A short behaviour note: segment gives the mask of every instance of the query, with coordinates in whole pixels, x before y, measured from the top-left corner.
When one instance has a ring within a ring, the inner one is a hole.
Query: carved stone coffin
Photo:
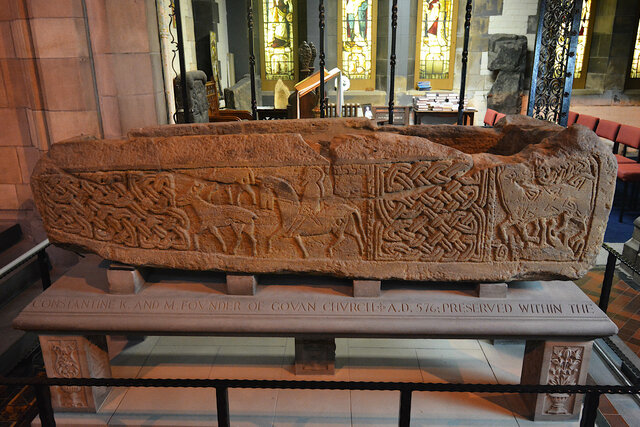
[[[266,122],[244,122],[167,126],[132,131],[126,140],[98,140],[74,139],[56,144],[37,165],[31,181],[36,202],[51,242],[99,254],[107,259],[135,265],[248,273],[304,272],[356,278],[444,281],[506,281],[520,279],[578,278],[588,270],[601,245],[614,191],[617,162],[594,133],[578,125],[568,129],[522,116],[511,116],[494,128],[447,126],[376,127],[364,119],[331,119]]]

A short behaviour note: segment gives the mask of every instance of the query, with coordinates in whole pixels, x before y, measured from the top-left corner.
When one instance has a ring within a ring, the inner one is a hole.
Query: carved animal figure
[[[243,191],[250,195],[253,204],[257,203],[255,191],[251,186],[256,184],[255,177],[253,170],[248,168],[226,168],[224,169],[215,169],[207,179],[211,181],[217,182],[222,184],[226,184],[226,189],[229,199],[229,203],[233,204],[240,205],[240,199]],[[236,195],[235,202],[232,193],[232,186],[237,185],[240,189]]]
[[[308,258],[309,254],[302,239],[303,236],[315,236],[331,234],[336,238],[326,249],[327,255],[331,258],[334,249],[345,239],[345,234],[353,237],[357,243],[360,255],[364,253],[363,238],[364,234],[361,217],[358,210],[336,198],[322,199],[318,211],[303,206],[297,193],[289,183],[279,178],[273,177],[263,177],[258,180],[262,191],[272,191],[275,195],[276,204],[281,220],[275,231],[268,237],[266,250],[270,251],[272,240],[276,237],[283,237],[292,238],[302,251],[304,258]]]
[[[176,201],[177,206],[183,206],[190,205],[194,210],[198,220],[198,225],[194,228],[193,233],[194,249],[199,251],[199,236],[208,231],[218,240],[221,245],[223,252],[227,253],[227,247],[223,238],[218,229],[224,227],[231,227],[236,236],[236,240],[230,254],[235,254],[241,243],[243,233],[247,236],[250,242],[253,256],[257,255],[255,232],[255,221],[257,215],[246,209],[237,206],[217,205],[212,204],[206,201],[202,198],[200,193],[205,186],[203,183],[195,182],[188,192]]]
[[[591,201],[583,197],[582,185],[593,185],[594,177],[568,167],[558,168],[571,170],[564,177],[557,176],[542,185],[535,185],[532,172],[529,168],[524,167],[517,169],[513,168],[505,169],[499,173],[498,178],[500,199],[508,217],[499,226],[500,238],[510,246],[520,243],[513,240],[518,238],[526,250],[531,244],[540,247],[550,246],[569,249],[577,256],[584,247],[583,233],[587,232],[585,218],[589,218]],[[543,168],[541,173],[550,174],[557,173],[548,168]],[[510,235],[509,230],[515,230],[517,235]],[[537,179],[547,180],[544,175]],[[558,187],[562,184],[562,192]],[[559,192],[563,197],[558,197]],[[572,231],[570,224],[574,226]]]

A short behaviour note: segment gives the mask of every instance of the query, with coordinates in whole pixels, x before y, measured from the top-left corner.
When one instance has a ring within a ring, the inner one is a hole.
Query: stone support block
[[[477,293],[479,298],[507,298],[508,286],[506,283],[478,283],[476,287]]]
[[[226,281],[227,293],[230,295],[256,295],[257,279],[255,275],[249,275],[227,274],[226,277]]]
[[[527,341],[526,345],[520,384],[581,385],[586,384],[590,358],[592,349],[592,341]],[[557,421],[577,419],[579,416],[583,395],[559,393],[555,394],[523,394],[528,415],[535,421]]]
[[[137,294],[145,285],[147,270],[144,268],[138,268],[129,265],[117,263],[112,263],[107,271],[107,275],[109,287],[109,292],[112,294]]]
[[[335,350],[336,348],[335,339],[317,339],[295,338],[295,375],[314,374],[322,374],[333,375],[335,372]]]
[[[379,297],[381,293],[381,281],[377,280],[353,280],[353,297]]]
[[[106,336],[64,336],[40,335],[40,342],[47,375],[50,378],[112,378],[109,360]],[[81,412],[97,412],[109,393],[109,387],[51,386],[52,406],[57,410]]]

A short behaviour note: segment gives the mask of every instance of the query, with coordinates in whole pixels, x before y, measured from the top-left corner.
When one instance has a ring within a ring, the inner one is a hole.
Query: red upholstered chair
[[[502,113],[497,113],[496,117],[495,118],[494,124],[507,115]]]
[[[578,118],[579,114],[573,111],[569,111],[567,126],[568,127],[576,123],[576,122]]]
[[[601,119],[598,123],[597,127],[595,131],[598,136],[606,143],[614,147],[616,146],[615,140],[621,125],[616,122]]]
[[[599,118],[592,116],[584,114],[580,114],[577,119],[576,123],[587,127],[595,131],[596,128],[598,124]]]
[[[489,127],[493,126],[494,123],[498,112],[492,109],[487,108],[486,113],[484,117],[483,124],[484,122],[485,127]]]
[[[627,148],[630,147],[636,149],[640,149],[640,128],[627,125],[621,125],[615,139],[613,150],[619,165],[624,164],[637,163],[632,159],[627,158]],[[622,155],[617,154],[620,143],[623,146]],[[638,159],[640,161],[640,155]]]

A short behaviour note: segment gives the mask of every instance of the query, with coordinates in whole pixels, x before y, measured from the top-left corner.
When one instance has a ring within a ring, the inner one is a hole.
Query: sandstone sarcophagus
[[[301,272],[381,279],[495,281],[531,278],[575,278],[585,273],[599,250],[612,201],[616,168],[614,157],[591,131],[577,125],[568,129],[520,116],[508,117],[495,129],[450,126],[376,127],[366,120],[337,119],[165,126],[131,132],[126,140],[72,140],[56,144],[38,164],[32,178],[33,193],[51,241],[97,253],[107,259],[138,265],[236,272]]]

